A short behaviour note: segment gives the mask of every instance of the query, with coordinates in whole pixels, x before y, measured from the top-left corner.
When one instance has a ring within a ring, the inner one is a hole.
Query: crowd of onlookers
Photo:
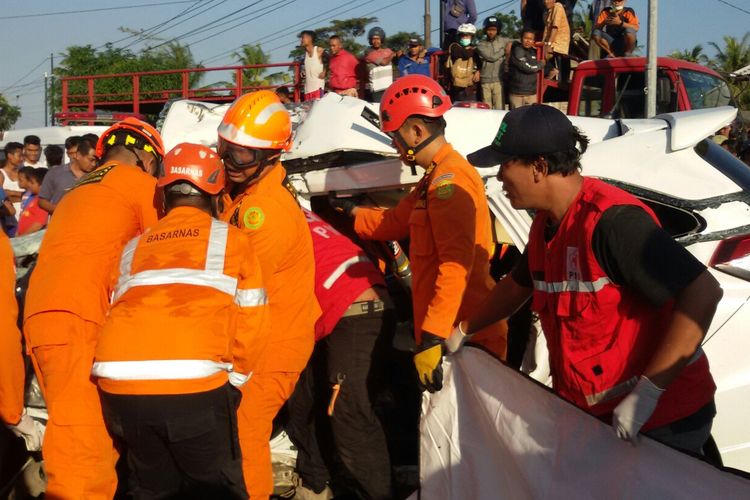
[[[95,134],[87,134],[83,136],[72,136],[66,139],[64,149],[57,145],[48,145],[42,150],[40,137],[33,135],[26,136],[23,143],[9,142],[3,148],[4,157],[0,171],[0,227],[10,237],[26,235],[43,229],[56,206],[67,191],[85,174],[95,169],[96,165],[95,149],[98,138]]]
[[[478,14],[474,0],[442,0],[443,37],[439,47],[426,47],[419,37],[409,39],[406,47],[388,47],[385,31],[380,27],[371,28],[367,35],[369,45],[361,55],[352,54],[345,47],[341,37],[334,35],[328,39],[326,48],[321,47],[314,31],[306,30],[299,33],[300,45],[304,50],[302,61],[304,84],[303,98],[310,101],[319,98],[326,92],[362,97],[372,102],[379,102],[383,92],[394,79],[411,74],[421,74],[439,79],[454,101],[479,101],[494,109],[514,108],[536,102],[537,84],[540,71],[550,80],[564,80],[569,76],[572,35],[571,20],[577,0],[521,0],[520,5],[523,27],[518,41],[502,37],[503,25],[498,17],[490,16],[483,20],[480,32],[476,26]],[[595,0],[591,6],[590,16],[592,24],[590,41],[603,57],[631,56],[637,45],[638,19],[633,9],[625,6],[627,0]],[[286,86],[277,91],[284,102],[291,101],[292,95]]]
[[[741,139],[742,131],[738,131],[730,124],[717,131],[711,138],[714,142],[742,161],[750,167],[750,141],[742,141]]]

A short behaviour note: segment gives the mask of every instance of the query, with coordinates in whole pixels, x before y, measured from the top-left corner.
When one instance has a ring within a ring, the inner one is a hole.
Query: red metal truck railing
[[[273,89],[286,86],[293,89],[293,100],[298,103],[301,99],[301,77],[300,64],[296,62],[240,66],[231,66],[111,74],[68,77],[61,77],[62,93],[62,112],[66,113],[74,110],[92,112],[98,109],[111,109],[115,107],[124,107],[135,113],[141,113],[141,105],[165,103],[169,100],[178,98],[203,100],[219,102],[230,102],[246,92],[263,89]],[[272,68],[289,68],[293,73],[293,81],[285,84],[261,85],[246,85],[244,72],[248,70],[263,70]],[[234,83],[215,87],[195,88],[191,87],[191,78],[198,74],[228,72],[234,76]],[[180,88],[170,88],[148,89],[143,84],[148,82],[148,78],[174,76],[179,75]],[[97,91],[97,85],[104,88],[108,79],[111,85],[113,79],[130,80],[130,92],[107,92]],[[75,87],[75,93],[71,93],[71,87]],[[84,86],[75,82],[85,82]]]

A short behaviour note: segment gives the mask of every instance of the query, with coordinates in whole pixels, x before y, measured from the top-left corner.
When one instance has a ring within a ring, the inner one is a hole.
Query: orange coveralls
[[[101,332],[92,373],[98,377],[98,385],[105,392],[117,394],[146,395],[181,394],[210,391],[226,384],[231,364],[231,382],[239,387],[251,376],[268,341],[269,316],[260,268],[248,238],[239,230],[215,219],[194,207],[177,207],[138,238],[127,245],[120,263],[120,276],[114,292],[114,303]]]
[[[416,342],[421,343],[421,333],[425,331],[446,339],[457,322],[472,315],[495,285],[488,270],[493,247],[489,207],[486,200],[483,182],[474,168],[447,143],[436,154],[430,167],[414,190],[390,210],[359,208],[355,220],[355,231],[364,239],[387,240],[402,240],[410,237],[409,257],[412,265],[412,291]],[[480,332],[473,340],[484,344],[503,359],[507,345],[507,323],[501,322]]]
[[[15,270],[14,255],[8,237],[0,230],[0,312],[0,367],[0,418],[4,423],[12,425],[18,424],[23,413],[25,373],[22,353],[21,334],[17,326],[18,307],[15,295]]]
[[[117,263],[126,243],[156,221],[155,179],[136,166],[109,162],[88,174],[63,198],[52,217],[40,249],[38,262],[31,277],[26,299],[24,330],[29,351],[48,406],[49,418],[42,450],[48,478],[47,496],[51,498],[113,498],[117,483],[115,466],[118,456],[104,423],[97,387],[90,376],[96,344],[107,312]]]
[[[311,236],[305,217],[296,200],[285,185],[286,171],[280,163],[272,167],[268,173],[232,200],[227,195],[222,219],[241,229],[248,235],[261,267],[270,305],[271,324],[269,344],[259,363],[259,369],[243,388],[243,397],[238,414],[239,436],[243,454],[243,471],[248,492],[253,500],[267,498],[274,492],[269,443],[274,418],[293,391],[300,374],[306,365],[313,349],[315,323],[320,314],[320,308],[314,294],[314,275],[315,267]]]

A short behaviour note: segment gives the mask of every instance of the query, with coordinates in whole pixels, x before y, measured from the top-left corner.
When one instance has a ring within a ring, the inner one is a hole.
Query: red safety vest
[[[363,250],[324,221],[311,212],[303,209],[307,221],[311,231],[316,268],[315,273],[315,291],[322,313],[315,325],[315,341],[319,340],[330,334],[347,309],[367,290],[377,285],[386,286],[383,277]]]
[[[671,319],[674,301],[657,308],[631,289],[612,283],[598,263],[592,248],[592,239],[595,227],[605,210],[616,205],[635,205],[644,209],[658,222],[657,217],[649,208],[628,193],[595,179],[585,178],[580,193],[568,210],[551,242],[545,241],[545,230],[549,217],[548,212],[538,212],[531,227],[528,246],[529,266],[534,285],[532,309],[539,315],[548,344],[554,388],[558,394],[588,412],[606,420],[614,408],[633,388],[662,339]],[[656,410],[643,430],[659,427],[693,414],[712,399],[716,388],[710,372],[706,356],[699,350],[695,357],[663,394]]]

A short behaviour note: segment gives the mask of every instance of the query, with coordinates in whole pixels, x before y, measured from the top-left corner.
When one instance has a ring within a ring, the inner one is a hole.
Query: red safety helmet
[[[197,189],[210,195],[217,195],[223,190],[225,183],[225,175],[223,163],[217,154],[207,146],[189,143],[180,143],[167,153],[164,157],[161,170],[157,184],[159,188],[166,189],[171,185],[179,183],[189,183]],[[180,192],[186,195],[191,194],[189,190]]]
[[[163,142],[160,134],[154,127],[147,123],[133,117],[128,117],[123,120],[114,124],[101,135],[96,146],[96,156],[101,159],[104,155],[107,149],[114,146],[121,146],[138,149],[154,154],[159,162],[165,155]]]
[[[387,88],[381,100],[380,109],[380,123],[382,131],[388,133],[398,130],[408,117],[416,115],[436,118],[444,115],[452,106],[451,100],[442,87],[433,79],[423,75],[407,75],[397,80]]]

